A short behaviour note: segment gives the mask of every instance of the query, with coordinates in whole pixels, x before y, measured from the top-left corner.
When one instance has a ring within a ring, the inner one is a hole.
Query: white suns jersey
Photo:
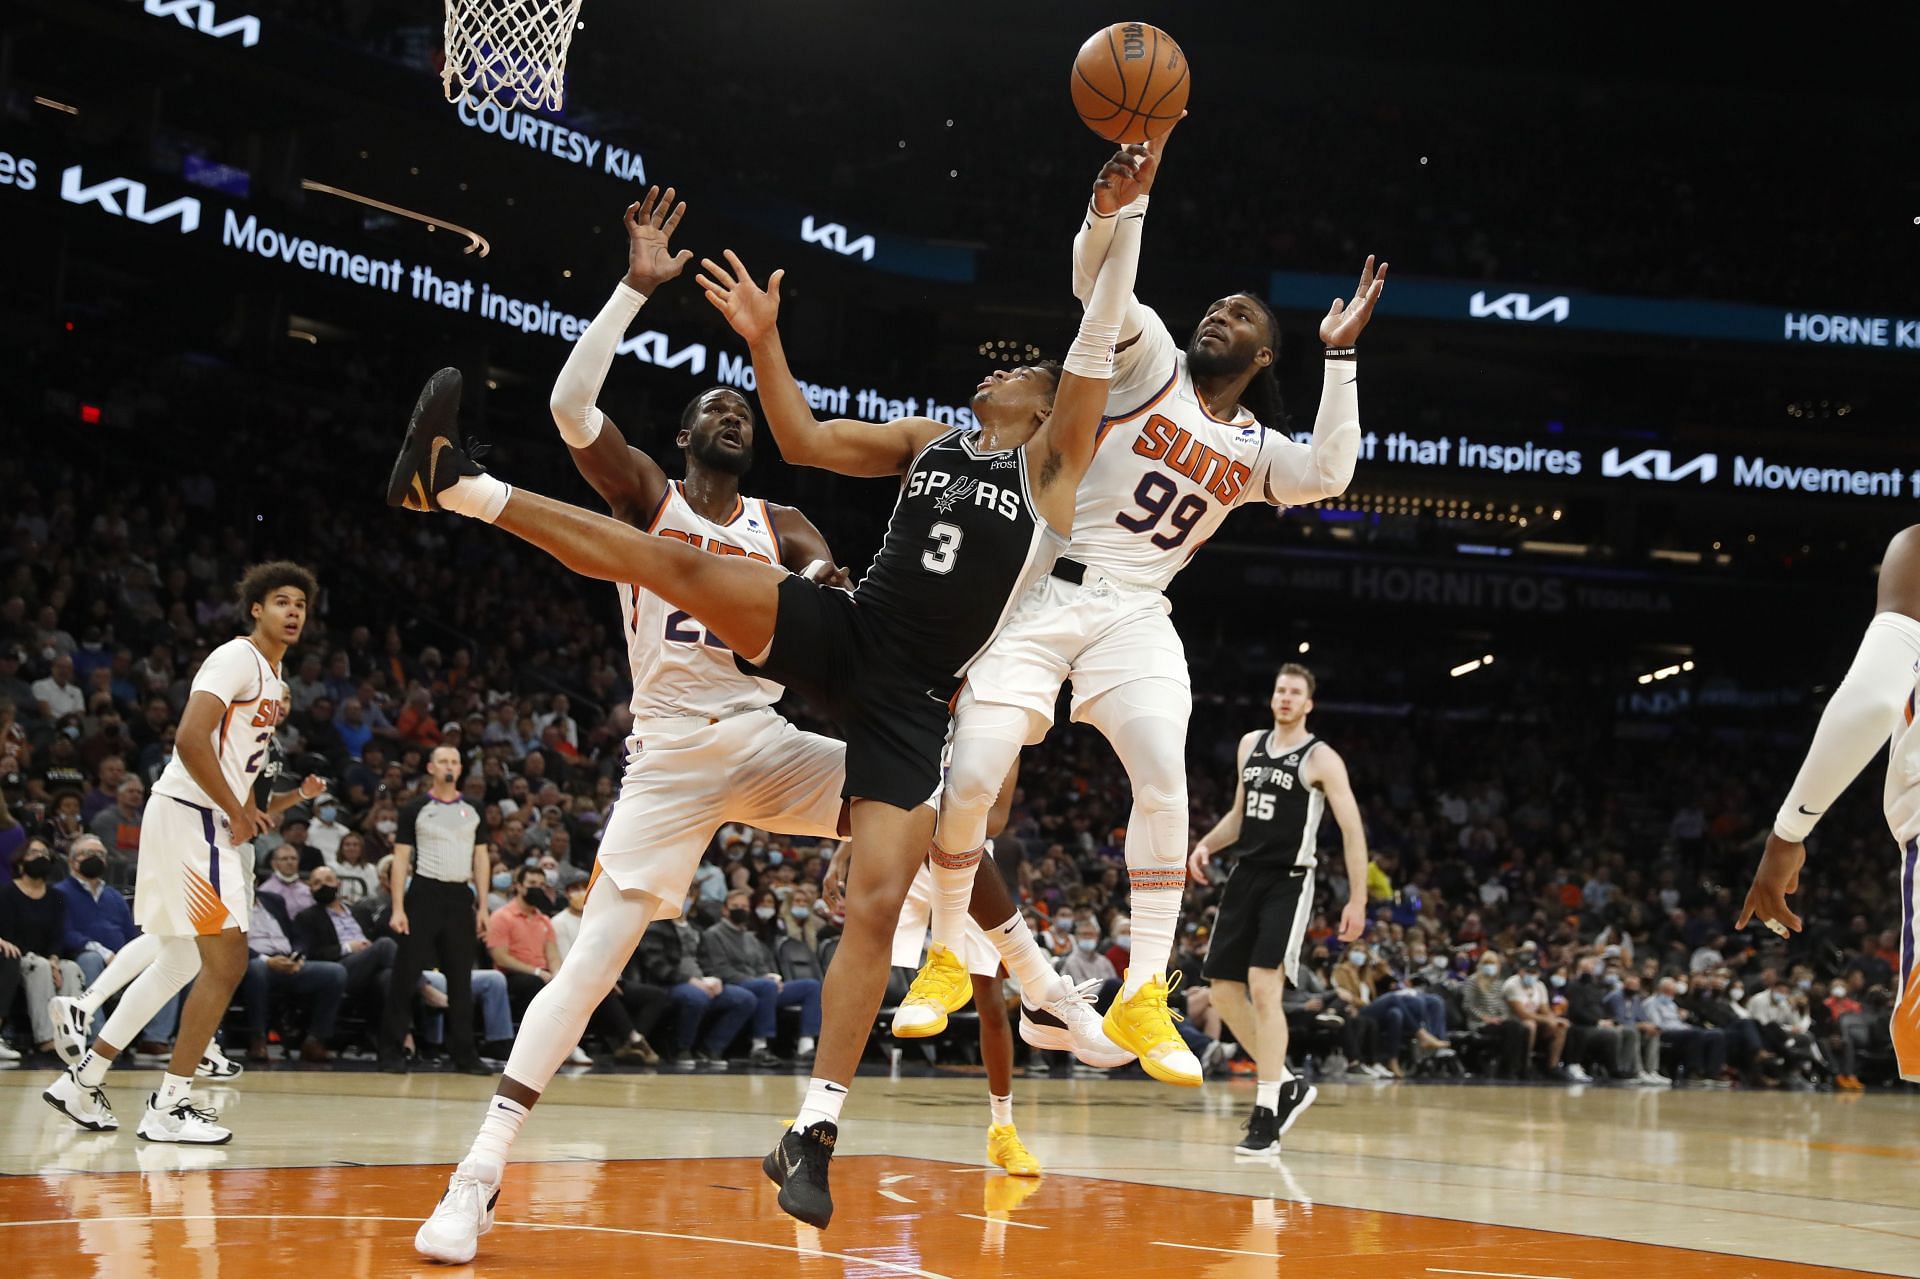
[[[249,639],[241,636],[218,647],[206,659],[192,681],[190,695],[208,692],[219,698],[227,707],[211,737],[223,777],[234,798],[244,804],[265,759],[273,734],[289,711],[291,691],[279,673]],[[152,788],[156,795],[170,796],[204,808],[220,807],[191,776],[177,750]]]
[[[1248,500],[1264,501],[1267,473],[1284,437],[1266,429],[1243,407],[1231,421],[1216,420],[1201,404],[1186,368],[1186,358],[1156,314],[1142,306],[1133,312],[1146,320],[1138,341],[1118,355],[1094,458],[1078,489],[1074,525],[1066,557],[1135,584],[1164,589],[1234,508]]]
[[[735,664],[733,652],[690,615],[640,587],[620,583],[618,589],[633,678],[632,712],[636,720],[693,716],[725,717],[773,705],[783,695],[783,685],[743,674]],[[782,553],[770,508],[760,499],[739,498],[731,518],[724,522],[708,521],[691,508],[678,481],[671,484],[647,531],[658,536],[674,538],[715,554],[740,555],[778,566],[782,563]]]
[[[1893,728],[1884,793],[1884,811],[1891,830],[1903,847],[1920,837],[1920,726],[1916,726],[1916,708],[1920,703],[1920,661],[1915,661],[1915,686],[1909,689]],[[1909,881],[1903,885],[1910,896],[1920,891],[1920,883],[1912,882],[1914,864],[1909,861],[1907,874]]]

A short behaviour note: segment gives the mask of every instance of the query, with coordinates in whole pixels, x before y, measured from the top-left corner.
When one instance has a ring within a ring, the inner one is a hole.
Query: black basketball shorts
[[[942,777],[942,760],[959,680],[922,671],[909,650],[846,591],[792,575],[780,585],[775,632],[764,662],[757,665],[739,658],[742,670],[806,691],[837,721],[847,745],[844,798],[873,800],[909,810],[936,801]]]
[[[1246,982],[1250,968],[1284,969],[1289,981],[1298,981],[1299,954],[1312,911],[1314,880],[1312,868],[1242,862],[1236,865],[1224,887],[1203,970],[1208,979]]]

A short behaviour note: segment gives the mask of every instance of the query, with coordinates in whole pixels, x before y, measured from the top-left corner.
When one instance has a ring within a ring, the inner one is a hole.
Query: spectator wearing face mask
[[[556,934],[547,913],[549,901],[545,872],[537,865],[523,865],[512,877],[515,899],[491,915],[487,932],[487,946],[496,968],[506,974],[516,1024],[535,995],[550,981],[560,962]]]
[[[787,982],[779,974],[771,952],[755,933],[750,893],[735,891],[725,900],[726,916],[702,935],[700,946],[701,965],[707,972],[721,979],[725,985],[747,990],[756,1000],[750,1061],[757,1066],[778,1064],[768,1044],[776,1032],[778,1008],[798,1006],[802,1016],[796,1055],[805,1060],[813,1055],[820,1024],[820,982],[810,979]]]
[[[1070,984],[1078,986],[1089,981],[1101,983],[1098,993],[1093,999],[1097,1007],[1104,1002],[1120,987],[1120,974],[1099,947],[1100,929],[1096,919],[1090,914],[1079,917],[1075,928],[1073,949],[1067,956],[1060,969]]]
[[[1062,961],[1074,954],[1076,920],[1074,911],[1064,905],[1053,912],[1046,934],[1038,939],[1047,945],[1056,961]]]
[[[1531,1025],[1516,1018],[1503,993],[1501,957],[1497,951],[1487,950],[1481,955],[1473,975],[1461,985],[1460,991],[1465,1019],[1469,1030],[1498,1046],[1501,1077],[1512,1079],[1522,1078],[1533,1049],[1537,1032]]]
[[[259,897],[275,899],[277,916],[283,928],[290,925],[292,919],[315,904],[310,888],[300,873],[300,851],[292,845],[284,844],[274,850],[269,859],[270,872],[258,889]]]
[[[22,848],[14,861],[12,881],[0,890],[0,1017],[10,1008],[16,988],[24,988],[35,1049],[49,1053],[53,1047],[53,1026],[47,1004],[57,993],[76,998],[82,990],[81,970],[71,957],[85,942],[68,931],[67,897],[48,888],[55,860],[47,841],[33,837]],[[8,1048],[8,1060],[18,1059]]]
[[[1672,1080],[1660,1072],[1661,1036],[1659,1027],[1653,1023],[1648,1012],[1639,974],[1628,971],[1610,976],[1609,986],[1617,979],[1618,984],[1606,997],[1605,1004],[1609,1017],[1619,1025],[1634,1030],[1639,1037],[1642,1067],[1636,1082],[1649,1085],[1671,1084]]]
[[[68,932],[76,939],[85,939],[74,956],[86,984],[90,985],[121,948],[138,935],[126,897],[106,883],[108,865],[105,850],[98,837],[86,836],[76,840],[70,852],[72,874],[54,887],[65,899]]]
[[[1873,1027],[1862,1004],[1854,998],[1845,982],[1835,978],[1821,999],[1831,1028],[1827,1040],[1831,1057],[1836,1066],[1835,1085],[1843,1090],[1858,1091],[1864,1087],[1857,1076],[1858,1051],[1871,1046]]]
[[[725,1069],[727,1048],[756,1012],[757,1000],[743,988],[726,986],[719,977],[704,974],[698,958],[701,937],[684,916],[674,920],[654,920],[643,934],[640,949],[641,974],[646,982],[666,988],[676,1010],[675,1064],[689,1069],[698,1064]]]
[[[307,844],[317,851],[326,864],[337,866],[339,846],[350,832],[349,828],[338,820],[339,814],[338,804],[329,796],[314,806],[313,819],[308,828],[306,839]]]
[[[657,1065],[661,1059],[647,1040],[672,1004],[665,990],[637,981],[632,973],[624,974],[591,1013],[588,1031],[600,1035],[612,1050],[616,1061],[626,1064]],[[566,886],[566,908],[551,919],[559,955],[559,967],[564,967],[578,937],[589,887],[583,879]],[[591,1059],[577,1046],[568,1060],[574,1064],[588,1064]]]
[[[1655,994],[1646,1000],[1647,1017],[1660,1029],[1663,1045],[1674,1050],[1682,1065],[1675,1075],[1676,1085],[1684,1078],[1706,1085],[1717,1085],[1726,1064],[1727,1040],[1721,1032],[1702,1029],[1692,1024],[1688,1013],[1678,1004],[1678,998],[1686,993],[1686,984],[1670,977],[1660,980]]]
[[[1118,972],[1124,973],[1129,965],[1131,956],[1131,924],[1130,917],[1124,914],[1117,914],[1113,920],[1109,942],[1105,955],[1112,967]]]
[[[1537,952],[1523,951],[1517,962],[1518,971],[1501,986],[1501,994],[1515,1020],[1528,1027],[1532,1043],[1532,1053],[1537,1053],[1548,1076],[1563,1082],[1589,1082],[1590,1078],[1581,1066],[1564,1064],[1561,1060],[1569,1028],[1568,1020],[1552,1012],[1548,988],[1539,978]]]
[[[340,894],[341,882],[332,868],[322,865],[310,872],[307,883],[315,904],[294,917],[288,934],[296,949],[305,953],[309,959],[338,962],[347,970],[346,996],[353,997],[372,991],[377,1004],[387,990],[398,947],[394,937],[369,938],[363,925]]]
[[[358,832],[348,831],[342,839],[333,859],[328,863],[340,881],[341,897],[351,905],[365,902],[370,910],[377,913],[376,899],[383,895],[377,866],[368,863],[366,842]]]
[[[1615,1080],[1637,1081],[1645,1068],[1641,1058],[1642,1038],[1636,1029],[1616,1023],[1607,1012],[1606,1002],[1607,990],[1600,977],[1603,962],[1595,956],[1579,960],[1574,979],[1565,986],[1566,1016],[1569,1023],[1567,1055],[1580,1064],[1596,1062]]]
[[[308,1001],[311,1017],[298,1055],[304,1062],[323,1063],[333,1059],[327,1043],[334,1033],[339,1006],[345,994],[347,974],[339,962],[308,960],[295,949],[288,931],[288,920],[274,907],[282,900],[261,892],[256,898],[247,934],[250,962],[239,989],[247,1014],[250,1037],[248,1058],[255,1061],[269,1061],[268,1029],[272,1023],[272,1000],[291,997]]]
[[[1804,1090],[1815,1080],[1827,1078],[1832,1072],[1811,1032],[1811,1015],[1796,1006],[1792,984],[1769,975],[1759,988],[1749,996],[1745,1005],[1746,1014],[1758,1027],[1767,1048],[1788,1062],[1790,1071],[1787,1081],[1789,1087]]]

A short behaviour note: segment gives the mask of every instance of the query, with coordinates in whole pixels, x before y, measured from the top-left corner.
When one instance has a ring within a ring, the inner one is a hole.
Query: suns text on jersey
[[[1168,469],[1195,482],[1223,505],[1232,506],[1237,502],[1251,474],[1251,467],[1234,461],[1203,443],[1190,432],[1164,415],[1153,414],[1133,441],[1132,451],[1143,458],[1160,462]]]

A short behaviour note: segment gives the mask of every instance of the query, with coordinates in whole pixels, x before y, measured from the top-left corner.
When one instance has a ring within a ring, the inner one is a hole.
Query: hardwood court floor
[[[1867,1270],[1920,1277],[1920,1097],[1332,1084],[1288,1139],[1284,1160],[1236,1160],[1232,1153],[1252,1086],[1222,1082],[1194,1092],[1113,1080],[1017,1080],[1016,1121],[1048,1173],[1033,1184],[984,1168],[984,1084],[972,1078],[862,1078],[849,1105],[834,1173],[837,1217],[819,1233],[780,1214],[758,1164],[805,1085],[797,1076],[591,1074],[557,1080],[523,1132],[491,1232],[472,1268],[435,1268],[412,1256],[410,1237],[469,1141],[490,1085],[477,1079],[277,1070],[201,1091],[237,1129],[231,1147],[191,1150],[140,1143],[130,1131],[153,1073],[127,1072],[108,1083],[126,1130],[85,1135],[40,1103],[41,1074],[8,1070],[0,1084],[0,1279],[213,1279],[301,1273],[327,1276],[720,1274],[725,1276],[1272,1275],[1288,1262],[1367,1279],[1583,1279],[1830,1275]]]

